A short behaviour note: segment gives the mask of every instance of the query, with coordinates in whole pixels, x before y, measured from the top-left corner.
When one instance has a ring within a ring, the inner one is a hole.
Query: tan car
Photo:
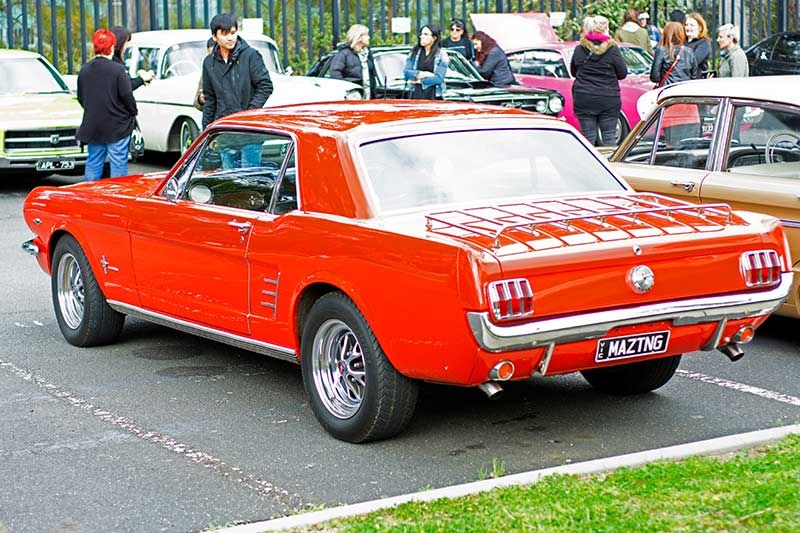
[[[705,203],[725,202],[738,209],[767,213],[780,219],[784,226],[793,257],[794,285],[788,298],[777,314],[800,318],[799,275],[800,259],[800,76],[768,77],[700,80],[675,85],[661,90],[656,97],[656,104],[610,158],[613,166],[636,190],[654,192]]]

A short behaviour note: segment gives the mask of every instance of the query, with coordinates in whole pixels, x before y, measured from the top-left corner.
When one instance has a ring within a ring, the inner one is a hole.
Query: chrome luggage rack
[[[426,215],[426,230],[435,233],[464,237],[468,235],[456,235],[454,230],[488,238],[492,251],[501,248],[501,237],[522,245],[532,251],[536,249],[527,239],[512,235],[514,230],[526,232],[535,238],[540,236],[560,242],[560,246],[569,246],[568,237],[579,234],[588,235],[594,238],[594,242],[636,237],[634,229],[646,228],[659,234],[721,231],[734,223],[734,215],[729,205],[723,203],[707,204],[693,204],[653,194],[617,194],[581,197],[560,198],[475,207],[435,212]],[[599,234],[618,230],[624,236],[611,238]],[[663,221],[670,222],[675,231],[666,231]],[[662,221],[658,226],[656,220]]]

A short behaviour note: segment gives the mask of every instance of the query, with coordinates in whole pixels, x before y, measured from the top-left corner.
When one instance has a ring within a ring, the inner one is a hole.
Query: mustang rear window
[[[514,200],[529,196],[625,190],[623,186],[597,158],[568,131],[542,129],[494,129],[437,133],[395,138],[367,143],[360,147],[369,186],[381,211],[408,209],[440,204],[494,200]]]

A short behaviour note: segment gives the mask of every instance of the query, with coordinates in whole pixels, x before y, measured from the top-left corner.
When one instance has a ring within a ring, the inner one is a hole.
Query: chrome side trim
[[[29,254],[33,256],[38,256],[40,252],[38,246],[34,243],[33,239],[21,243],[22,250]]]
[[[512,326],[499,326],[491,322],[488,312],[467,312],[467,318],[476,341],[482,349],[491,352],[500,352],[541,347],[552,343],[560,344],[602,337],[615,327],[645,323],[653,321],[671,320],[675,326],[689,325],[758,316],[773,312],[783,303],[792,288],[793,273],[782,273],[780,285],[767,291],[739,293],[729,295],[698,298],[646,305],[622,309],[573,315]]]
[[[108,300],[108,304],[116,311],[164,326],[243,349],[287,361],[299,364],[299,359],[292,349],[217,330],[209,327],[196,324],[148,310],[143,309],[120,302]]]
[[[780,219],[781,223],[786,227],[793,228],[800,228],[800,221],[792,219]]]

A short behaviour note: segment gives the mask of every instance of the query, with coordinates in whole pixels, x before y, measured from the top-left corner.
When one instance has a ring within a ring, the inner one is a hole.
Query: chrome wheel
[[[314,337],[312,351],[312,368],[314,385],[322,402],[330,413],[340,419],[347,419],[356,414],[362,404],[366,385],[365,359],[361,346],[352,330],[343,321],[336,319],[329,319],[320,326]]]
[[[84,313],[84,282],[79,263],[71,253],[65,253],[60,258],[56,274],[57,296],[62,316],[66,326],[74,330],[78,329],[83,321]]]

